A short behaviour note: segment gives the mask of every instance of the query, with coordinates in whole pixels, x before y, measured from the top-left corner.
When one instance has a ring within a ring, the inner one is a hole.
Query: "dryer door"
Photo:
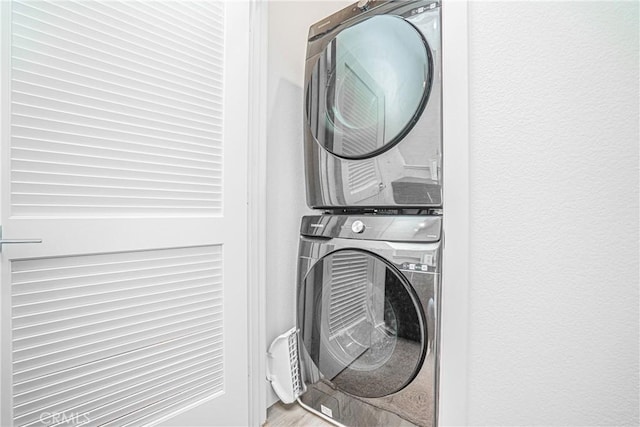
[[[390,15],[382,15],[372,17],[343,30],[328,44],[318,60],[307,85],[307,119],[313,136],[319,144],[336,156],[348,159],[362,159],[371,157],[393,146],[410,130],[426,105],[431,85],[433,65],[430,50],[422,34],[411,24],[401,17]]]
[[[304,369],[319,380],[329,381],[332,385],[347,393],[362,397],[382,397],[399,391],[415,378],[424,360],[427,341],[424,312],[416,295],[404,276],[396,268],[375,254],[357,249],[347,249],[333,252],[317,261],[308,273],[299,289],[298,300],[298,324],[300,332]]]

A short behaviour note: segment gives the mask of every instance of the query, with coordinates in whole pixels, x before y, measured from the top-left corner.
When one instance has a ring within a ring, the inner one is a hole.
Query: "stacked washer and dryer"
[[[297,316],[299,365],[305,389],[299,403],[343,426],[437,426],[442,234],[441,14],[439,1],[361,1],[313,25],[309,32],[306,63],[304,141],[307,203],[320,213],[302,218],[298,265]]]

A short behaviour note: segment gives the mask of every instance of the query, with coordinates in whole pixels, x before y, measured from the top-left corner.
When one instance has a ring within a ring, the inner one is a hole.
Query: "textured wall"
[[[470,309],[469,424],[478,425],[638,425],[638,339],[639,308],[638,291],[638,161],[639,141],[638,2],[549,2],[469,2],[471,258]]]

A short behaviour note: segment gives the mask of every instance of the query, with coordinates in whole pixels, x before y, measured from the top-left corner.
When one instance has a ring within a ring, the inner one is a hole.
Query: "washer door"
[[[298,324],[301,336],[301,345],[317,370],[318,377],[345,392],[362,397],[382,397],[399,391],[415,378],[424,360],[427,340],[424,314],[417,297],[403,275],[389,263],[376,255],[362,250],[349,249],[334,252],[317,261],[310,270],[299,288],[298,299]]]
[[[427,101],[431,85],[433,65],[430,50],[422,34],[411,24],[401,17],[390,15],[380,15],[365,20],[342,31],[328,44],[318,60],[308,83],[306,96],[307,118],[312,134],[319,144],[337,156],[349,159],[361,159],[371,157],[393,146],[411,129],[422,112]]]

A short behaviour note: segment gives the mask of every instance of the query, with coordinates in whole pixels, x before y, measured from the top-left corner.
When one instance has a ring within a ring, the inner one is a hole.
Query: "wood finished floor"
[[[296,403],[288,405],[284,405],[280,401],[269,408],[267,412],[267,420],[263,427],[335,427],[334,425],[307,411]]]

